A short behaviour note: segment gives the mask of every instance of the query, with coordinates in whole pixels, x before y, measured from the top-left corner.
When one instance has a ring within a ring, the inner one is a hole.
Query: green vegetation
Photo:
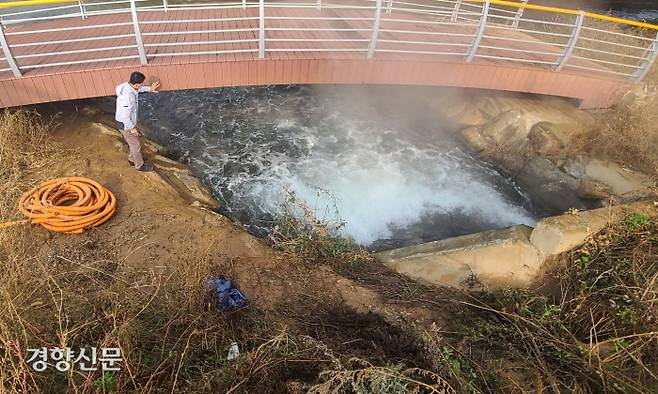
[[[634,215],[630,215],[627,219],[627,223],[629,227],[630,230],[634,231],[638,231],[642,229],[642,227],[648,224],[650,219],[649,216],[642,214],[632,214]]]
[[[114,374],[110,372],[104,372],[100,377],[94,380],[94,384],[97,389],[103,393],[113,393],[116,388],[116,382]]]

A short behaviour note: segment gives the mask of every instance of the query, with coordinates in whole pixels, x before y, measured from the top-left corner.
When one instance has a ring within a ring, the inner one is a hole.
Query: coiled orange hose
[[[116,211],[116,198],[112,192],[93,180],[81,177],[66,177],[47,181],[27,192],[21,198],[19,204],[19,210],[28,220],[14,221],[0,224],[0,228],[29,223],[38,224],[51,231],[72,234],[79,234],[90,228],[98,226],[108,221]]]

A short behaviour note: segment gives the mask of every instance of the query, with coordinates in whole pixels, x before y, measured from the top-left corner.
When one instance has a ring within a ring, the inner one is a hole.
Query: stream
[[[445,122],[429,110],[427,103],[437,95],[446,94],[448,90],[436,88],[339,86],[274,86],[213,89],[172,92],[144,96],[140,109],[141,118],[153,132],[152,138],[173,150],[176,157],[186,162],[212,191],[221,204],[222,213],[246,226],[250,232],[266,238],[281,215],[290,190],[321,220],[330,223],[344,223],[341,234],[374,251],[415,244],[522,223],[532,225],[542,213],[534,210],[527,196],[511,181],[503,176],[488,164],[477,159],[444,126]]]

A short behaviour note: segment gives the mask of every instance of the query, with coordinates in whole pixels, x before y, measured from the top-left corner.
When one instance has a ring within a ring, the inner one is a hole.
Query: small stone
[[[197,200],[194,200],[190,205],[190,206],[195,207],[201,207],[202,205],[202,203]]]

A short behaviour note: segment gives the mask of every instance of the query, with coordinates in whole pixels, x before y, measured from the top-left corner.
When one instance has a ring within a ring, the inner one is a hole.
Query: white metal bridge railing
[[[379,53],[413,56],[462,58],[466,63],[478,59],[551,67],[556,71],[572,69],[640,81],[647,74],[658,54],[657,26],[577,11],[532,5],[526,0],[518,2],[495,0],[302,0],[221,2],[199,1],[180,3],[168,0],[83,1],[62,5],[66,0],[36,0],[28,3],[50,2],[35,8],[17,10],[6,8],[0,14],[0,72],[12,72],[17,78],[30,70],[69,65],[138,59],[143,66],[159,57],[253,53],[262,58],[284,52],[314,52],[361,53],[369,59]],[[79,21],[53,27],[47,23],[61,20]],[[96,17],[116,14],[117,18],[100,21]],[[164,18],[165,13],[180,13],[180,18]],[[194,18],[185,17],[192,11],[197,12]],[[229,15],[226,10],[242,10]]]

